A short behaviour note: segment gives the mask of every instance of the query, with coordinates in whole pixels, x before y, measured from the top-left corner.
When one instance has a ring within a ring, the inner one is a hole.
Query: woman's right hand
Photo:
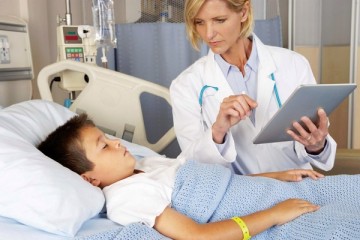
[[[319,206],[311,203],[305,200],[299,199],[289,199],[279,203],[273,207],[269,209],[268,209],[270,213],[276,221],[276,225],[281,225],[293,220],[303,214],[316,211],[321,207]]]
[[[242,120],[249,116],[250,116],[251,112],[257,105],[256,101],[251,98],[245,94],[241,94],[239,95],[232,95],[224,99],[220,106],[220,109],[215,122],[212,127],[213,139],[216,143],[221,144],[223,142],[225,135],[230,128]]]

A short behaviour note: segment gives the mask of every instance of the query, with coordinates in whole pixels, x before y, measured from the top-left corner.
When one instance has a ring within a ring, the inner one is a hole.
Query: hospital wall
[[[35,99],[40,98],[36,82],[37,75],[42,68],[56,61],[56,18],[57,14],[64,16],[65,14],[65,1],[60,1],[38,0],[34,1],[28,0],[0,0],[0,15],[9,15],[19,17],[25,20],[28,24],[32,54],[34,73],[34,78],[32,86],[32,98]],[[82,8],[81,4],[73,4],[71,9],[74,13],[74,22],[79,23],[82,19]],[[79,3],[81,1],[75,1]]]

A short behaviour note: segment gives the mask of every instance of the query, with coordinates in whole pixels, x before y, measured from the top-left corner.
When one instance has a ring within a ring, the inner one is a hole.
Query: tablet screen
[[[301,123],[300,118],[307,115],[313,122],[317,122],[317,111],[320,107],[324,109],[328,116],[349,94],[353,92],[356,87],[356,84],[308,84],[306,85],[300,85],[292,94],[253,140],[254,145],[255,144],[288,141],[294,140],[285,132],[289,129],[294,130],[291,124],[295,121]]]

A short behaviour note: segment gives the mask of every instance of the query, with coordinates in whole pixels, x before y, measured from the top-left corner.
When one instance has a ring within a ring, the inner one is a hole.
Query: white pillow
[[[85,221],[97,215],[103,207],[105,201],[102,191],[85,181],[78,175],[43,155],[36,147],[47,135],[75,114],[59,104],[42,100],[32,100],[7,107],[0,111],[0,215],[6,217],[14,219],[21,223],[53,233],[65,236],[74,236]]]
[[[90,218],[98,214],[103,207],[105,201],[102,192],[85,181],[81,177],[42,154],[36,147],[49,134],[76,114],[57,103],[41,100],[31,100],[3,108],[0,112],[0,181],[4,184],[0,184],[0,216],[11,218],[27,225],[49,232],[66,236],[74,236],[84,222]],[[159,154],[146,147],[136,144],[121,140],[123,145],[138,159],[149,156],[158,156]]]

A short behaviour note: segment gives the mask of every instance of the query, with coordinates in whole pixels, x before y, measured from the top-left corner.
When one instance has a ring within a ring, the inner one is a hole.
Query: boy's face
[[[95,164],[94,169],[83,174],[82,177],[94,185],[102,188],[130,176],[134,174],[135,158],[129,153],[125,147],[121,145],[118,139],[113,140],[106,137],[102,131],[95,127],[87,127],[81,130],[82,145],[89,160]]]

